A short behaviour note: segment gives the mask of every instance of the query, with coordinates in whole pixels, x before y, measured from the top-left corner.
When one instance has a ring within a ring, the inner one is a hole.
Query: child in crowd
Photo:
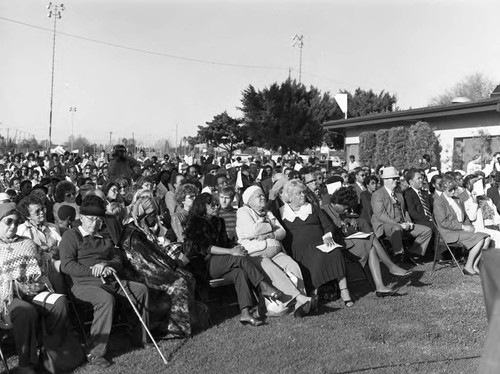
[[[62,205],[59,209],[57,213],[60,221],[59,225],[59,229],[61,236],[66,231],[72,227],[72,224],[76,217],[76,212],[75,208],[69,205]]]
[[[227,186],[220,189],[219,194],[219,200],[220,204],[219,217],[224,219],[227,234],[230,240],[235,242],[237,241],[236,226],[236,210],[233,206],[233,202],[235,195],[235,188],[231,186]]]

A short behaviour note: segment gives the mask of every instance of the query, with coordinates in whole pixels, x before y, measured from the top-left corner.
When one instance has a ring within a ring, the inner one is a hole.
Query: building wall
[[[480,130],[483,130],[492,136],[500,136],[500,113],[496,112],[484,112],[482,113],[474,113],[457,116],[440,117],[427,119],[422,117],[422,121],[426,122],[436,129],[435,133],[438,137],[442,148],[441,157],[441,170],[451,170],[454,147],[454,139],[461,138],[477,137]],[[389,124],[384,124],[351,128],[346,128],[346,146],[348,146],[348,150],[358,151],[358,147],[351,146],[359,143],[359,135],[365,131],[375,131],[400,126],[410,126],[419,121],[406,122],[402,121]],[[358,159],[358,153],[348,152],[348,154],[354,154]],[[471,160],[464,160],[465,164]],[[500,150],[492,150],[493,152],[500,151]]]

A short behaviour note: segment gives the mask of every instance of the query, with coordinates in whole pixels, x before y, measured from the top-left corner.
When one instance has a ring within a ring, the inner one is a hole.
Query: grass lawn
[[[350,284],[351,293],[357,300],[354,307],[346,309],[340,300],[321,305],[317,315],[298,320],[290,316],[268,319],[269,325],[257,328],[239,325],[236,308],[230,307],[215,314],[215,326],[187,340],[160,341],[159,345],[169,361],[168,366],[164,365],[154,348],[128,351],[122,339],[116,336],[113,340],[112,358],[114,365],[104,370],[98,370],[87,365],[77,370],[79,374],[94,373],[314,373],[473,373],[477,371],[479,359],[486,336],[486,317],[479,277],[462,276],[456,268],[445,267],[431,273],[431,263],[415,268],[416,272],[405,281],[387,276],[392,285],[401,286],[398,297],[376,298],[365,281]],[[15,358],[11,358],[11,368],[15,363]]]

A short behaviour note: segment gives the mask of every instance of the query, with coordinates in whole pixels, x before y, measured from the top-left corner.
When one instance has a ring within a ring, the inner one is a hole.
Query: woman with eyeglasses
[[[46,208],[42,200],[38,196],[30,195],[21,200],[17,206],[17,209],[25,221],[25,222],[18,226],[18,235],[27,237],[34,241],[39,246],[41,250],[47,253],[56,253],[58,245],[61,239],[58,228],[55,224],[46,222]]]
[[[240,245],[234,246],[228,239],[223,219],[217,217],[219,206],[218,199],[207,193],[203,193],[195,199],[189,213],[185,234],[186,239],[185,244],[186,254],[189,259],[188,269],[194,274],[200,294],[205,294],[210,279],[221,278],[234,282],[241,314],[240,321],[243,325],[259,326],[265,323],[252,313],[251,309],[256,305],[252,290],[258,288],[263,296],[272,300],[277,300],[282,296],[282,292],[278,290],[267,282],[264,276],[252,262],[246,250]]]
[[[474,227],[470,222],[466,214],[464,204],[457,196],[457,184],[455,178],[449,175],[444,175],[442,182],[443,193],[433,202],[433,211],[436,224],[443,239],[448,243],[461,243],[469,252],[468,258],[463,270],[465,274],[470,276],[479,274],[479,269],[478,265],[481,255],[481,251],[488,248],[490,244],[490,238],[488,234],[475,231]]]
[[[186,226],[188,215],[191,208],[195,199],[200,193],[199,189],[193,184],[188,183],[182,185],[178,187],[175,193],[175,198],[178,205],[172,217],[171,225],[177,239],[177,242],[184,242],[184,233]]]
[[[149,310],[150,316],[150,326],[156,336],[164,338],[180,338],[189,337],[197,329],[208,327],[208,309],[204,304],[195,302],[195,284],[193,275],[182,268],[182,260],[178,256],[183,246],[178,243],[169,243],[162,235],[161,226],[158,221],[158,207],[151,191],[142,189],[138,191],[130,208],[131,220],[125,227],[120,239],[119,246],[123,249],[127,260],[124,267],[125,278],[146,284],[150,290],[151,301]]]
[[[108,182],[102,189],[106,197],[106,199],[107,203],[111,203],[115,202],[125,206],[123,199],[120,193],[120,186],[115,182]]]
[[[352,307],[354,303],[349,292],[345,275],[345,265],[341,246],[335,247],[335,238],[339,235],[330,219],[322,210],[307,202],[305,191],[308,187],[298,180],[290,180],[285,184],[282,194],[282,199],[285,204],[279,209],[282,226],[286,229],[286,236],[283,242],[285,248],[290,251],[294,260],[301,264],[306,288],[313,295],[317,295],[320,287],[332,281],[338,281],[341,297],[346,307]],[[316,248],[319,246],[324,249]]]
[[[55,191],[55,203],[53,207],[54,218],[56,225],[60,224],[58,216],[58,211],[61,205],[69,205],[73,207],[76,211],[76,219],[78,220],[80,217],[79,213],[80,207],[75,203],[76,197],[76,188],[74,184],[68,181],[63,180],[57,183]]]
[[[245,249],[259,269],[268,276],[272,284],[284,294],[280,299],[282,303],[282,311],[287,312],[293,305],[295,317],[302,317],[315,309],[317,305],[317,298],[308,297],[305,290],[303,278],[299,265],[289,256],[285,253],[281,242],[287,233],[273,214],[266,209],[267,202],[263,190],[257,186],[249,186],[242,195],[243,206],[238,209],[237,214],[236,230],[239,242]],[[273,311],[269,308],[274,308],[272,303],[267,303],[268,313]]]
[[[47,276],[47,269],[44,265],[46,252],[40,251],[32,240],[16,234],[19,222],[19,217],[14,203],[2,203],[0,207],[0,271],[2,275],[0,279],[0,297],[2,301],[0,305],[1,324],[5,328],[12,327],[15,345],[19,360],[19,373],[35,373],[39,362],[38,352],[40,332],[40,314],[45,319],[46,329],[52,333],[51,339],[55,339],[54,344],[56,346],[62,343],[68,328],[66,301],[65,295],[61,295],[52,303],[43,304],[43,299],[35,298],[36,295],[45,290],[51,290],[52,286]]]

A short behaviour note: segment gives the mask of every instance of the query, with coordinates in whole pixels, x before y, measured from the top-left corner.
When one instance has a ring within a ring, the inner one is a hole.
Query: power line
[[[67,33],[58,31],[57,34],[79,39],[126,50],[142,53],[185,61],[200,63],[223,66],[245,68],[272,70],[288,70],[288,68],[282,67],[265,66],[255,65],[240,64],[217,61],[186,57],[159,52],[147,50],[139,48],[131,47],[108,42]],[[0,16],[0,19],[6,21],[41,30],[53,32],[53,30],[27,23]]]

